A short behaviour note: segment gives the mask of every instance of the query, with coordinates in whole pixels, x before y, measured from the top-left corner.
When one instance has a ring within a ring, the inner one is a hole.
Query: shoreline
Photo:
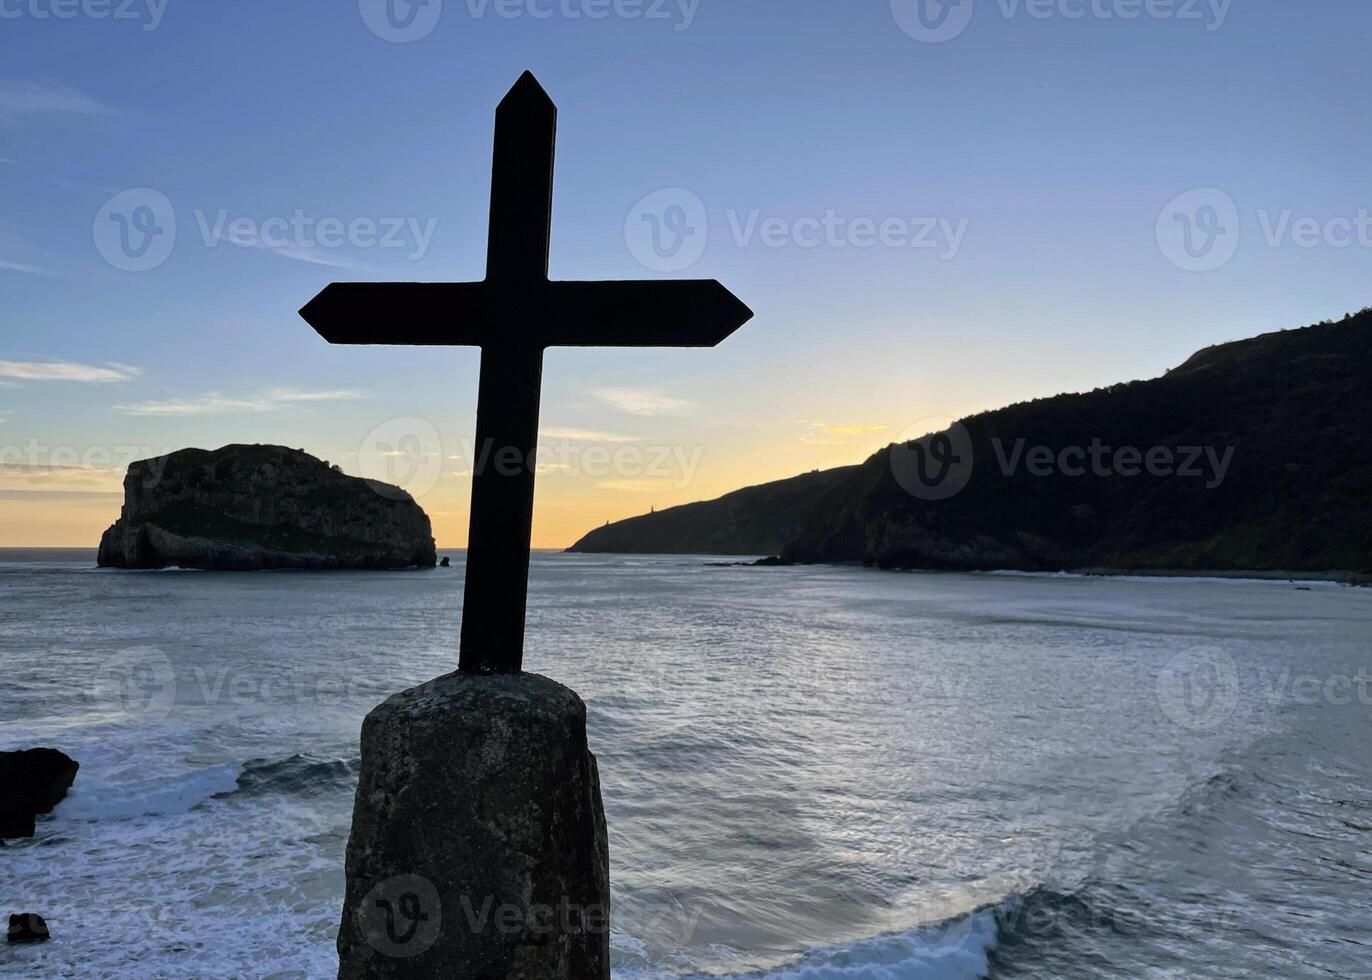
[[[1185,569],[1125,569],[1102,567],[1053,570],[1004,568],[1000,569],[937,569],[897,568],[877,569],[883,571],[908,571],[964,573],[992,575],[1046,577],[1064,576],[1086,578],[1181,579],[1288,583],[1293,584],[1335,584],[1353,587],[1372,587],[1372,575],[1343,570],[1207,570]],[[861,563],[817,563],[840,565]]]
[[[1269,581],[1300,583],[1331,583],[1361,587],[1372,586],[1372,575],[1350,571],[1234,570],[1201,571],[1177,569],[1139,570],[1101,569],[1091,568],[1078,570],[1072,574],[1103,577],[1174,578],[1188,578]]]
[[[1299,570],[1279,569],[1271,570],[1225,569],[1140,569],[1093,567],[1054,570],[1003,568],[955,568],[883,567],[855,561],[841,562],[789,562],[770,557],[755,559],[733,555],[694,554],[690,557],[720,560],[705,563],[710,567],[852,567],[885,572],[911,572],[945,574],[973,574],[1039,577],[1155,578],[1268,582],[1281,582],[1295,584],[1336,584],[1357,587],[1372,587],[1372,574],[1343,570]],[[629,555],[648,556],[645,552],[571,552],[567,554]],[[683,557],[684,554],[664,553],[659,557]]]

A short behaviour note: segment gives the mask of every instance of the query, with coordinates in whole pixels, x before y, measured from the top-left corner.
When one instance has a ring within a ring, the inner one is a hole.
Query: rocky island
[[[862,563],[882,568],[1295,575],[1364,581],[1372,574],[1372,369],[1372,309],[1343,319],[1207,348],[1160,377],[1023,403],[962,419],[952,430],[883,449],[857,466],[738,491],[718,500],[659,511],[593,530],[569,550],[581,552],[778,555],[795,563]],[[929,491],[919,485],[921,470],[935,476],[945,466],[952,482]]]
[[[124,503],[119,519],[102,537],[97,562],[102,567],[149,569],[170,567],[237,571],[271,569],[392,569],[435,566],[436,549],[429,517],[408,493],[395,486],[351,476],[302,451],[267,445],[232,445],[213,451],[189,449],[132,464],[124,480]]]

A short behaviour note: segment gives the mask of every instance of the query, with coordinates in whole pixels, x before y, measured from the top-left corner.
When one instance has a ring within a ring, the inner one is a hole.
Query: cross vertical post
[[[513,323],[508,331],[482,348],[459,670],[470,673],[517,673],[521,672],[536,470],[536,456],[543,355],[537,324]],[[488,247],[487,281],[507,290],[536,289],[547,281],[556,131],[556,107],[530,74],[525,74],[497,108]]]

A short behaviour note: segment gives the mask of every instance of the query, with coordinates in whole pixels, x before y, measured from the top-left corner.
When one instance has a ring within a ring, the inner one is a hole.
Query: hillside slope
[[[690,504],[606,525],[587,534],[569,550],[575,552],[746,555],[774,555],[818,521],[817,508],[833,495],[843,490],[857,467],[849,467],[818,472],[736,491],[717,500]]]
[[[1098,568],[1125,570],[1372,572],[1372,311],[1343,320],[1207,348],[1161,378],[1024,403],[967,418],[947,432],[882,450],[857,467],[831,472],[835,481],[798,498],[790,495],[783,557],[799,562],[862,562],[883,567],[1046,570]],[[652,515],[663,533],[641,538],[623,535],[621,523],[588,535],[622,550],[697,551],[708,538],[724,555],[772,550],[732,545],[730,526],[748,527],[769,516],[755,513],[783,483],[754,488],[727,509],[732,525],[701,526],[716,510],[696,510],[678,539],[671,534],[686,507]],[[693,508],[718,508],[724,500]]]

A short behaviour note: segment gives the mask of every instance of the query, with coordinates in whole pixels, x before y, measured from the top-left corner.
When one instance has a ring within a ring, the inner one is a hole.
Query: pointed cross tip
[[[722,331],[714,344],[720,343],[754,318],[755,312],[735,294],[718,280],[708,280],[703,284],[714,293],[713,299],[717,306],[711,318],[713,326]]]
[[[311,326],[318,330],[317,318],[322,309],[324,297],[328,287],[319,293],[298,310],[298,315]]]
[[[545,103],[550,106],[553,104],[551,98],[531,70],[526,70],[519,78],[509,91],[500,104],[501,109],[512,102],[529,103]]]
[[[754,311],[735,294],[716,280],[716,284],[723,293],[725,298],[725,302],[732,305],[731,315],[737,322],[737,326],[741,327],[753,319],[755,315]]]

